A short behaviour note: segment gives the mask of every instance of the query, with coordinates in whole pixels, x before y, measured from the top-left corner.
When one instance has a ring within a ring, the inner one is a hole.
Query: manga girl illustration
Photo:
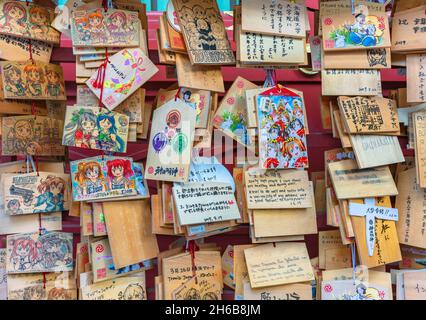
[[[27,147],[32,141],[34,133],[33,127],[32,120],[27,119],[21,120],[16,121],[12,129],[9,133],[8,137],[8,141],[9,147],[12,151],[14,153],[22,155],[23,154],[27,154]]]
[[[4,18],[4,24],[2,23],[0,24],[0,28],[8,32],[13,32],[11,31],[17,32],[26,33],[27,29],[27,15],[25,7],[21,4],[15,1],[11,2],[6,2],[3,7],[3,14],[2,21]]]
[[[26,89],[24,83],[23,84],[22,74],[21,70],[15,66],[11,64],[9,65],[8,65],[3,68],[4,72],[4,80],[6,84],[5,86],[5,90],[12,93],[16,96],[25,96]]]
[[[97,117],[92,110],[88,109],[80,108],[79,110],[75,110],[72,114],[71,121],[65,125],[64,132],[63,143],[64,145],[95,149],[96,147],[96,139],[98,136],[97,121]]]
[[[48,292],[47,300],[71,300],[72,298],[70,294],[68,293],[66,289],[62,288],[55,288],[57,287],[53,288]]]
[[[47,83],[45,92],[47,96],[48,95],[52,97],[56,97],[64,95],[64,89],[61,84],[61,79],[60,75],[57,71],[47,68],[45,68],[46,80]]]
[[[115,159],[107,161],[107,165],[108,171],[107,173],[109,182],[108,182],[110,191],[111,190],[128,189],[130,186],[130,181],[129,179],[134,173],[132,169],[130,160],[122,159]]]
[[[24,73],[29,94],[33,96],[41,96],[42,94],[42,85],[45,81],[42,68],[36,65],[30,64],[31,65],[26,65],[24,68]]]
[[[19,271],[24,272],[30,269],[40,261],[39,255],[38,248],[34,240],[29,237],[25,237],[17,239],[13,242],[13,246],[12,251],[10,257],[10,261],[15,271]]]
[[[66,182],[62,178],[50,175],[43,180],[43,178],[36,190],[41,194],[34,199],[34,207],[45,205],[45,209],[35,209],[33,213],[64,211],[64,196],[66,188]]]
[[[123,294],[123,300],[144,300],[145,298],[145,291],[144,289],[141,285],[137,284],[129,284],[131,285],[127,286]]]
[[[109,16],[108,20],[107,29],[109,33],[114,40],[114,42],[122,42],[124,38],[125,39],[129,37],[129,31],[133,31],[134,29],[131,23],[128,23],[127,18],[125,13],[121,11],[116,11]]]
[[[88,14],[88,28],[90,31],[91,38],[93,42],[98,43],[106,42],[107,40],[106,31],[104,23],[104,19],[103,14],[99,11],[95,11]]]
[[[289,162],[288,166],[294,168],[301,168],[306,167],[308,163],[308,159],[306,155],[306,148],[303,144],[299,139],[291,138],[290,138],[284,143],[283,153],[287,154],[289,158]]]
[[[125,149],[125,144],[123,140],[117,134],[117,129],[114,116],[111,114],[107,114],[103,113],[98,115],[97,120],[97,124],[99,131],[99,135],[97,141],[97,147],[102,150],[118,152],[123,152]]]
[[[77,172],[74,178],[78,185],[80,189],[80,194],[85,195],[92,194],[100,192],[108,191],[107,190],[105,179],[100,164],[97,162],[94,161],[90,162],[82,162],[78,164]]]
[[[7,204],[7,208],[6,213],[10,215],[15,215],[24,213],[22,212],[24,211],[20,208],[20,204],[19,200],[15,199],[11,199]]]
[[[47,35],[49,31],[50,19],[50,15],[48,11],[44,8],[40,6],[33,6],[30,8],[29,15],[30,29],[30,33],[36,35],[45,34]]]
[[[48,234],[40,238],[41,248],[41,254],[43,258],[41,262],[42,262],[44,268],[48,270],[52,270],[56,267],[67,266],[72,263],[72,258],[71,251],[72,253],[71,245],[68,241],[59,237],[55,234]]]
[[[34,285],[36,286],[32,286],[24,288],[23,295],[23,300],[44,300],[46,297],[46,292],[42,285]]]

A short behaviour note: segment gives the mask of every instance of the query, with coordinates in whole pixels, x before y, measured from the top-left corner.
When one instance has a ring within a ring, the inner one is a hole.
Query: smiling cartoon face
[[[98,178],[99,174],[99,170],[98,167],[95,166],[95,167],[87,169],[85,174],[88,179],[94,179]]]
[[[116,177],[122,177],[123,175],[123,167],[119,166],[115,167],[112,167],[112,171],[111,169],[112,174]]]
[[[103,119],[99,122],[100,126],[104,131],[108,131],[111,127],[112,125],[110,121],[106,118],[104,119]]]
[[[28,139],[32,136],[32,128],[31,124],[27,121],[17,121],[15,125],[15,133],[16,137],[23,140]]]
[[[87,132],[92,132],[94,129],[96,124],[95,122],[88,119],[84,120],[83,120],[81,124],[84,131]]]

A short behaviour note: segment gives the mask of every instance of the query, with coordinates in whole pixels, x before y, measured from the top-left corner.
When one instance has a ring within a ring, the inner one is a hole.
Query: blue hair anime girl
[[[123,140],[117,135],[117,129],[115,123],[115,119],[113,115],[105,114],[98,114],[97,120],[97,124],[99,131],[99,135],[97,141],[97,147],[102,150],[118,152],[124,152],[125,148],[125,144]]]

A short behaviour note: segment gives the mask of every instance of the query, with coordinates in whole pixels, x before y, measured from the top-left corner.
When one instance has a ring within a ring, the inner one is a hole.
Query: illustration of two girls
[[[115,121],[115,117],[111,114],[102,113],[97,115],[90,109],[81,108],[73,112],[71,120],[65,126],[63,141],[64,145],[80,147],[81,148],[98,149],[115,152],[123,152],[125,149],[125,143],[117,134],[117,129]]]
[[[102,11],[94,11],[87,14],[87,15],[76,20],[76,26],[79,36],[82,41],[89,41],[93,43],[121,43],[127,40],[134,40],[135,34],[135,29],[131,21],[128,21],[127,15],[121,11],[114,11],[106,20]]]
[[[4,30],[6,32],[14,34],[18,33],[25,36],[29,36],[38,39],[43,39],[48,37],[50,31],[51,17],[49,12],[47,9],[40,6],[31,6],[27,15],[27,11],[24,5],[14,1],[10,2],[6,2],[3,6],[2,15],[0,18],[0,30]]]
[[[79,195],[90,195],[102,192],[117,190],[121,190],[130,188],[130,177],[134,175],[134,173],[132,169],[130,160],[124,159],[115,159],[106,161],[107,171],[106,178],[103,172],[101,165],[95,161],[79,163],[74,179],[77,183],[80,189]]]
[[[14,240],[10,256],[10,262],[14,270],[23,272],[38,269],[50,270],[54,271],[55,267],[72,265],[72,250],[71,245],[68,241],[57,236],[57,234],[46,234],[48,235],[42,236],[36,241],[28,236],[27,236]]]

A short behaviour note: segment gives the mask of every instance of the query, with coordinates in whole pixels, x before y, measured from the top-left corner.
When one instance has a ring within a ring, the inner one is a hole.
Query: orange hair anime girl
[[[306,167],[308,163],[308,159],[305,154],[306,150],[306,148],[302,142],[298,139],[290,138],[289,137],[283,146],[282,151],[283,154],[287,154],[289,156],[289,160],[290,162],[294,162],[294,167],[298,168],[305,167]]]
[[[29,21],[31,24],[31,33],[47,33],[49,29],[50,20],[50,16],[49,12],[45,8],[38,6],[34,6],[30,8],[29,15]]]
[[[77,174],[76,172],[74,179],[78,184],[81,189],[82,195],[86,195],[101,192],[106,192],[106,183],[105,178],[99,163],[93,161],[88,163],[83,162],[78,164]]]
[[[29,92],[32,96],[41,96],[42,92],[42,85],[45,81],[42,68],[36,65],[31,64],[25,66],[23,72],[24,70],[25,79],[26,77],[27,88]]]

